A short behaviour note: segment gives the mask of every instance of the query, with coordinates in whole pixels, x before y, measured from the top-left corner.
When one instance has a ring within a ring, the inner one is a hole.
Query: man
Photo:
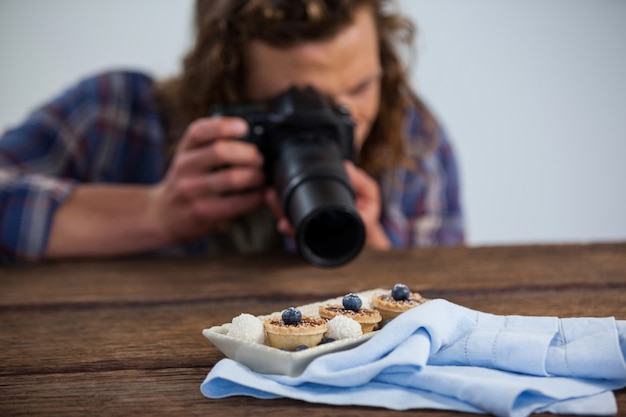
[[[196,43],[185,59],[182,75],[157,84],[143,74],[115,71],[90,78],[35,112],[25,123],[0,137],[0,203],[1,219],[0,252],[3,261],[33,261],[58,258],[114,256],[180,248],[188,252],[259,251],[283,244],[276,230],[288,235],[294,233],[280,206],[275,191],[266,186],[262,155],[254,145],[239,140],[249,128],[242,119],[208,117],[212,105],[268,99],[291,86],[312,86],[348,108],[355,122],[356,164],[346,163],[345,168],[356,194],[356,206],[366,226],[366,246],[375,249],[464,243],[456,164],[449,144],[427,108],[412,91],[395,48],[403,36],[410,42],[413,25],[392,11],[388,0],[309,1],[229,0],[218,1],[198,0],[196,7]]]

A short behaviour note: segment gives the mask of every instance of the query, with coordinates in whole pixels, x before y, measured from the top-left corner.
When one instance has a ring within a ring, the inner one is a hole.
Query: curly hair
[[[181,74],[160,84],[157,89],[157,98],[167,109],[170,142],[177,141],[183,128],[195,119],[206,116],[213,105],[233,103],[245,99],[244,78],[247,70],[244,55],[245,46],[253,40],[260,40],[275,47],[288,48],[305,43],[331,39],[354,21],[355,13],[365,6],[372,11],[376,23],[382,69],[380,110],[357,158],[357,164],[377,178],[384,169],[407,162],[406,135],[406,116],[409,109],[415,109],[420,116],[424,127],[424,136],[420,152],[433,148],[437,135],[437,126],[432,114],[411,88],[406,68],[401,59],[399,47],[404,45],[410,53],[416,29],[413,23],[401,15],[394,0],[195,0],[195,44],[185,57]]]

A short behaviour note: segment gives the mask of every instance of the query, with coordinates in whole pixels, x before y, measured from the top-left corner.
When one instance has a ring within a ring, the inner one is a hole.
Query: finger
[[[265,200],[272,213],[277,220],[285,216],[281,202],[276,189],[272,187],[266,189]]]
[[[265,181],[265,177],[263,171],[258,169],[242,168],[229,168],[212,172],[212,173],[194,176],[185,178],[180,181],[180,193],[188,199],[192,199],[204,196],[229,194],[263,188]]]
[[[248,125],[243,119],[231,117],[213,117],[211,118],[201,118],[191,123],[187,128],[179,146],[179,151],[183,151],[199,147],[217,139],[235,139],[244,136],[248,130]]]
[[[289,236],[295,236],[295,230],[291,224],[288,220],[289,219],[282,217],[284,218],[279,219],[277,223],[277,229],[281,234]]]
[[[262,205],[264,201],[264,195],[263,191],[253,191],[244,193],[232,194],[227,196],[213,197],[197,200],[194,204],[193,208],[196,218],[211,220],[216,219],[225,219],[234,218],[249,212],[254,209]]]
[[[178,154],[172,168],[177,175],[188,175],[202,172],[206,172],[227,166],[244,166],[256,168],[260,168],[263,164],[263,158],[257,147],[250,143],[234,140],[214,140],[214,141],[202,147],[186,151]]]
[[[347,174],[355,190],[356,196],[362,196],[371,199],[378,199],[379,189],[375,180],[364,171],[356,166],[350,161],[345,161],[344,165]]]
[[[268,205],[275,218],[277,219],[276,229],[281,233],[285,235],[291,236],[295,236],[295,230],[286,216],[283,209],[281,201],[275,188],[270,188],[266,190],[265,199],[267,205]]]

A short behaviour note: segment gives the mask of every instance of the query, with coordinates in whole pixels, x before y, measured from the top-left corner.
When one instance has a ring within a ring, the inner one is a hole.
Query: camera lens
[[[342,265],[354,259],[360,252],[364,245],[366,232],[364,224],[354,205],[354,191],[343,165],[342,155],[337,143],[322,136],[313,138],[297,135],[289,139],[280,140],[280,151],[274,165],[274,182],[281,197],[284,209],[296,232],[296,240],[300,254],[311,264],[323,267],[334,267]]]
[[[316,260],[317,264],[323,263],[326,267],[344,263],[356,256],[363,244],[362,238],[360,219],[354,216],[351,212],[340,209],[325,209],[311,215],[306,224],[301,225],[302,231],[301,245],[305,248],[306,256]]]
[[[366,232],[364,224],[355,206],[355,194],[343,165],[344,159],[354,160],[354,122],[347,108],[338,105],[329,97],[311,87],[300,88],[294,85],[267,102],[246,104],[242,103],[214,112],[218,114],[244,117],[250,126],[250,131],[242,140],[256,144],[265,158],[265,168],[268,180],[277,190],[285,213],[296,231],[296,240],[300,254],[311,264],[324,267],[333,267],[342,265],[357,257],[364,245]]]
[[[286,208],[296,230],[296,239],[300,253],[309,263],[323,267],[334,267],[342,265],[350,261],[360,253],[365,241],[365,227],[359,214],[354,207],[352,191],[343,181],[335,177],[313,178],[299,183],[293,190]]]

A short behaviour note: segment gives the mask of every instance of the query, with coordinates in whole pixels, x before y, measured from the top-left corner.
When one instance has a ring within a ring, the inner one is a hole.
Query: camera
[[[343,159],[353,160],[353,145],[354,123],[347,108],[334,103],[331,98],[310,87],[292,87],[266,101],[236,104],[214,108],[213,115],[242,117],[249,123],[249,133],[241,139],[256,145],[264,157],[268,181],[277,189],[285,213],[295,230],[295,237],[299,253],[311,264],[322,267],[333,267],[340,266],[352,260],[360,253],[365,241],[365,226],[354,204],[355,194],[343,165]]]

